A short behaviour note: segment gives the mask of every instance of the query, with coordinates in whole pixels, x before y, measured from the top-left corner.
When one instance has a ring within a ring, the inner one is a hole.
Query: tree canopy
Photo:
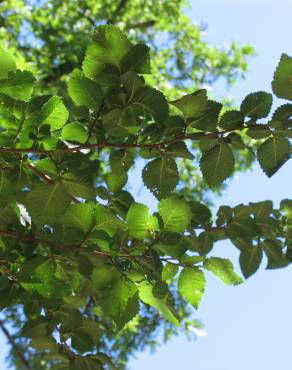
[[[204,293],[206,281],[205,271],[212,272],[225,283],[231,285],[241,284],[244,280],[234,271],[232,261],[214,256],[213,247],[218,240],[229,240],[240,252],[239,261],[244,279],[257,272],[265,254],[269,269],[285,267],[291,262],[291,226],[292,200],[284,199],[277,210],[270,201],[235,206],[222,205],[215,215],[204,197],[206,191],[217,191],[239,168],[243,157],[256,158],[266,175],[272,177],[291,156],[292,105],[287,101],[271,114],[273,95],[262,91],[252,93],[245,98],[238,110],[229,110],[220,103],[209,98],[205,89],[187,93],[180,92],[175,81],[169,95],[163,85],[156,84],[160,75],[154,66],[154,79],[147,78],[153,63],[150,48],[140,41],[135,42],[118,28],[110,24],[98,27],[88,43],[84,57],[76,60],[68,79],[60,72],[54,80],[47,69],[50,63],[37,64],[33,67],[23,60],[24,49],[14,53],[13,43],[0,51],[0,151],[1,155],[0,190],[0,305],[6,319],[12,321],[21,331],[16,339],[11,337],[3,321],[0,325],[14,346],[14,363],[17,369],[65,370],[123,368],[132,352],[154,343],[157,331],[162,324],[166,338],[179,330],[187,331],[191,325],[199,325],[191,320],[192,307],[197,308]],[[274,96],[292,101],[292,58],[282,54],[272,82]],[[128,188],[128,175],[138,161],[145,163],[141,175],[145,186],[157,199],[157,210],[151,214],[148,206],[135,200],[135,193]],[[192,180],[192,168],[198,169],[200,190]],[[31,63],[37,61],[37,47],[31,51]],[[119,7],[126,6],[127,1],[121,1]],[[40,12],[48,9],[39,4]],[[104,15],[102,19],[115,22]]]

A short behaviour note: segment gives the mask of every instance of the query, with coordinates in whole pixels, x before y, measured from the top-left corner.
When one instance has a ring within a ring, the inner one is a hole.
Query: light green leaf
[[[120,329],[137,314],[139,309],[138,298],[135,294],[137,293],[137,289],[134,283],[127,279],[122,277],[109,287],[102,293],[101,302],[101,306],[105,314],[111,318],[116,324],[119,330]],[[132,311],[132,315],[128,318],[127,311],[129,308],[128,304],[132,297],[136,301],[130,304],[135,306],[135,310]]]
[[[9,72],[15,72],[16,70],[16,63],[14,59],[10,54],[6,52],[2,49],[0,49],[0,79],[7,79],[9,75]]]
[[[231,176],[234,170],[234,156],[232,150],[228,144],[221,144],[217,145],[212,148],[204,153],[201,159],[200,164],[200,168],[202,172],[203,176],[207,183],[211,186],[216,186],[223,182],[227,178]]]
[[[232,285],[238,285],[242,283],[242,278],[235,273],[233,269],[233,266],[230,260],[216,257],[212,257],[204,261],[203,267],[205,268],[205,269],[210,271],[222,280],[225,284]]]
[[[123,58],[121,61],[121,69],[126,72],[127,71],[134,71],[140,74],[146,74],[151,73],[150,60],[150,48],[147,46],[143,44],[138,44],[134,46],[129,50],[129,51]]]
[[[11,97],[11,98],[23,101],[29,101],[33,90],[34,78],[33,74],[31,72],[25,71],[16,70],[16,72],[9,72],[8,78],[0,81],[0,92]]]
[[[102,91],[99,85],[94,81],[86,77],[82,71],[75,69],[72,73],[68,82],[68,91],[70,96],[76,105],[81,106],[85,106],[90,109],[94,110],[98,109],[101,103],[102,97]]]
[[[128,177],[126,172],[121,172],[115,173],[117,172],[110,172],[112,173],[105,174],[105,180],[108,188],[110,192],[115,193],[122,189],[125,185],[127,183]]]
[[[77,122],[73,122],[63,126],[62,133],[62,139],[64,140],[71,141],[75,141],[84,144],[88,138],[88,134],[85,128],[81,123]]]
[[[201,116],[206,110],[207,108],[207,92],[204,88],[204,90],[199,90],[191,94],[186,95],[179,99],[171,102],[171,104],[177,107],[183,114],[185,119],[194,118]]]
[[[278,65],[274,74],[274,78],[272,84],[272,88],[274,93],[277,97],[292,100],[292,58],[286,54],[282,54],[280,61]]]
[[[105,207],[101,205],[97,205],[96,208],[96,224],[95,229],[99,230],[103,230],[107,232],[108,234],[112,236],[117,230],[122,229],[124,228],[124,224],[108,209]]]
[[[258,161],[262,169],[266,174],[269,177],[273,176],[280,168],[291,156],[291,146],[289,140],[286,138],[278,136],[273,136],[268,139],[263,143],[262,143],[258,149],[257,156]]]
[[[245,248],[241,251],[239,260],[242,273],[246,279],[250,277],[252,275],[257,271],[261,263],[263,254],[261,248],[257,246],[258,247],[249,247]]]
[[[179,269],[179,266],[177,264],[169,263],[169,262],[165,264],[162,271],[162,280],[165,281],[173,278],[177,273]]]
[[[158,206],[159,212],[162,217],[164,225],[164,231],[175,232],[179,233],[183,232],[190,222],[191,218],[191,210],[187,202],[183,198],[176,196],[164,199],[160,202]]]
[[[187,301],[189,303],[197,309],[204,293],[206,281],[204,272],[199,269],[200,268],[194,267],[185,267],[181,272],[179,277],[178,284],[178,289],[180,293]]]
[[[135,238],[141,239],[145,238],[149,236],[149,232],[159,229],[157,220],[155,216],[150,216],[148,207],[142,204],[138,203],[132,203],[128,211],[126,218],[128,225],[129,231],[131,236]]]
[[[112,25],[105,25],[103,26],[99,26],[96,30],[93,37],[93,42],[87,50],[84,62],[83,63],[83,70],[87,76],[96,80],[103,84],[119,84],[120,67],[120,63],[123,58],[130,50],[132,46],[126,36],[116,27]]]
[[[169,195],[176,186],[179,181],[177,166],[175,161],[171,158],[164,156],[163,157],[155,159],[147,164],[142,171],[142,175],[143,181],[145,185],[156,197],[160,198]]]
[[[67,209],[61,221],[65,227],[72,227],[77,228],[81,230],[85,233],[94,225],[95,212],[94,205],[89,203],[80,203],[78,204],[71,204]]]
[[[69,113],[64,104],[62,100],[59,96],[52,96],[42,107],[38,118],[40,126],[41,125],[49,125],[53,131],[62,128],[67,121],[69,116]]]
[[[177,326],[180,326],[177,316],[172,306],[172,298],[170,294],[171,293],[166,294],[163,298],[157,298],[153,293],[153,286],[147,281],[140,283],[139,288],[138,286],[140,299],[145,303],[157,309],[167,320],[171,322]]]
[[[244,116],[257,119],[266,117],[269,113],[270,112],[273,100],[272,94],[271,94],[261,91],[253,93],[252,93],[246,96],[244,100],[242,102],[240,108],[241,111]]]
[[[66,210],[70,202],[70,198],[65,190],[64,186],[60,183],[53,184],[45,184],[37,185],[33,190],[28,193],[26,200],[26,205],[30,215],[32,218],[32,222],[40,226],[46,224],[54,224],[63,214]]]

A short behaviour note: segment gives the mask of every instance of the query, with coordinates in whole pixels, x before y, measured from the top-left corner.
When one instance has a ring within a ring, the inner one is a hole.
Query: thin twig
[[[194,140],[191,136],[185,135],[181,135],[181,136],[168,140],[156,143],[148,143],[144,144],[134,143],[111,143],[107,142],[103,143],[85,144],[73,147],[66,147],[47,150],[34,148],[22,148],[4,147],[0,147],[0,152],[7,153],[29,153],[42,154],[47,155],[55,153],[56,151],[69,152],[78,152],[85,149],[110,148],[147,148],[151,149],[158,148],[178,142],[189,140]],[[213,132],[198,132],[204,136],[218,137],[219,138],[226,134],[233,132],[238,130],[231,129],[233,130],[228,130]],[[242,127],[241,130],[248,128],[253,128],[267,130],[273,133],[272,129],[268,125],[262,124],[257,124],[255,125],[247,125]]]
[[[22,352],[21,352],[14,339],[5,326],[2,320],[0,320],[0,327],[7,338],[9,342],[13,348],[17,355],[20,360],[26,369],[30,370],[34,370],[33,369],[27,360]]]

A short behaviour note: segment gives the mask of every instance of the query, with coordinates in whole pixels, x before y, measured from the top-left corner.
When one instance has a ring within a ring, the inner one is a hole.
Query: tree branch
[[[188,140],[194,140],[193,138],[187,135],[182,135],[173,139],[164,141],[157,143],[142,144],[136,143],[111,143],[107,142],[103,143],[85,144],[73,147],[67,147],[59,148],[48,150],[33,148],[22,148],[4,147],[0,147],[0,153],[31,153],[48,155],[54,153],[55,151],[72,152],[77,152],[85,149],[108,148],[158,148],[178,142]],[[211,136],[220,138],[222,135],[233,132],[238,130],[231,129],[233,130],[228,130],[213,132],[201,132],[199,133],[205,136]],[[256,124],[254,125],[247,125],[242,127],[241,130],[248,128],[253,128],[267,130],[273,132],[273,130],[268,125],[264,124]]]
[[[145,29],[153,27],[157,22],[156,20],[151,20],[147,21],[138,23],[129,24],[126,28],[127,30],[134,29]]]
[[[7,338],[12,347],[16,353],[18,357],[26,369],[30,370],[34,370],[33,369],[27,360],[22,352],[21,352],[14,339],[5,326],[2,320],[0,320],[0,327]]]
[[[120,1],[116,9],[113,13],[111,18],[109,19],[107,23],[109,24],[113,24],[115,22],[118,15],[118,14],[122,12],[123,8],[125,8],[126,4],[127,4],[128,0],[120,0]]]

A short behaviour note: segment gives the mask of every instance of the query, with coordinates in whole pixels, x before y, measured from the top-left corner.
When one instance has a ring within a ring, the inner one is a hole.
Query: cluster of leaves
[[[126,31],[131,39],[151,45],[153,57],[152,67],[153,75],[148,78],[163,91],[170,93],[175,97],[178,93],[178,89],[194,89],[202,85],[209,85],[219,78],[223,78],[230,84],[247,71],[247,58],[255,53],[250,45],[241,46],[234,42],[225,49],[210,45],[205,39],[205,29],[191,20],[186,14],[189,10],[188,0],[105,0],[97,2],[93,0],[73,0],[69,1],[55,0],[34,1],[30,0],[3,0],[0,5],[0,43],[8,44],[10,48],[26,59],[26,62],[41,79],[42,91],[63,91],[64,84],[60,81],[79,64],[91,39],[92,30],[100,24],[111,23]],[[25,63],[22,57],[21,64]]]
[[[184,198],[183,191],[176,192],[181,177],[176,163],[177,158],[194,159],[189,143],[198,142],[201,154],[200,171],[209,187],[216,187],[234,173],[236,152],[247,150],[254,155],[265,173],[270,177],[289,159],[291,152],[292,105],[288,103],[278,107],[267,123],[258,122],[270,114],[273,96],[265,92],[252,93],[243,100],[239,110],[225,111],[221,104],[207,98],[206,90],[200,90],[169,102],[161,92],[147,85],[143,76],[150,72],[149,48],[143,44],[134,44],[116,27],[108,25],[97,28],[80,69],[74,69],[68,81],[68,91],[71,101],[66,102],[59,96],[33,94],[35,81],[32,72],[17,69],[15,59],[3,49],[0,54],[0,109],[1,121],[0,144],[0,221],[0,305],[2,309],[22,306],[26,322],[22,329],[22,336],[30,340],[29,347],[43,355],[44,369],[65,370],[114,368],[116,359],[110,357],[120,341],[135,335],[141,321],[148,318],[149,310],[155,310],[174,326],[183,325],[185,304],[198,308],[205,289],[205,271],[211,271],[226,284],[237,285],[243,280],[233,269],[231,261],[210,254],[216,241],[229,240],[240,250],[240,266],[245,279],[257,271],[264,253],[268,260],[267,269],[287,266],[291,260],[292,236],[291,222],[292,204],[290,200],[283,200],[279,209],[274,209],[271,200],[233,207],[221,206],[215,218],[205,204]],[[137,202],[126,188],[128,173],[137,157],[147,161],[142,171],[143,182],[158,200],[157,211],[151,214],[147,205]],[[292,58],[282,55],[272,84],[274,95],[292,101]]]

